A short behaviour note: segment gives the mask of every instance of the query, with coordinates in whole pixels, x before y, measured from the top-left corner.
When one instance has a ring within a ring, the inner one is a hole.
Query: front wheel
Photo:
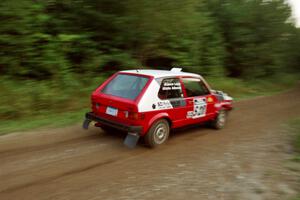
[[[145,136],[145,141],[147,145],[148,146],[152,148],[153,148],[164,143],[168,138],[169,136],[170,129],[168,121],[164,119],[163,119],[156,121],[151,127],[148,132]]]
[[[216,129],[220,129],[224,128],[227,118],[227,111],[223,109],[221,110],[220,110],[215,120],[213,121],[212,122],[212,127]]]

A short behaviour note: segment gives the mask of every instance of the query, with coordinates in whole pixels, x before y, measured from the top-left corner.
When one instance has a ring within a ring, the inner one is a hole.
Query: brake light
[[[145,117],[143,113],[132,112],[128,112],[128,119],[135,120],[145,119],[143,118]]]
[[[128,117],[129,119],[134,120],[138,120],[138,113],[134,112],[129,112]]]

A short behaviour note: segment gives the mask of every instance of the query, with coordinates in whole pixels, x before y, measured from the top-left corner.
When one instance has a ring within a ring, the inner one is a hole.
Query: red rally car
[[[92,105],[92,112],[86,113],[83,128],[88,129],[90,122],[94,121],[96,126],[100,127],[104,130],[118,129],[128,133],[124,143],[130,147],[134,147],[140,137],[144,137],[146,144],[151,147],[155,147],[165,142],[168,138],[170,129],[182,127],[188,125],[197,124],[205,122],[209,122],[214,128],[219,129],[223,128],[225,124],[228,111],[232,109],[232,98],[225,93],[218,91],[212,90],[204,79],[198,74],[182,72],[180,68],[174,68],[169,71],[165,70],[150,70],[146,69],[140,70],[129,70],[117,72],[107,80],[93,92],[91,97]]]

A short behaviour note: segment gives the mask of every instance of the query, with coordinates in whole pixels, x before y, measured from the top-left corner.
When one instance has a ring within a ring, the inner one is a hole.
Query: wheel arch
[[[149,130],[154,123],[159,120],[164,119],[167,121],[171,129],[173,123],[172,122],[171,118],[170,117],[167,113],[160,113],[152,117],[147,126],[146,130],[145,130],[143,135],[146,135]]]

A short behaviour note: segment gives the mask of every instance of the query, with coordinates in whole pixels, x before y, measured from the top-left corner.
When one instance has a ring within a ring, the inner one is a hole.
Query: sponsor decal
[[[187,114],[187,118],[193,118],[194,112],[192,111],[188,111]]]
[[[206,112],[207,105],[206,100],[206,98],[204,97],[200,97],[202,98],[194,98],[194,114],[193,118],[197,118],[205,116]]]
[[[157,105],[158,109],[167,109],[172,108],[172,104],[168,101],[161,101],[157,103]]]
[[[193,111],[188,111],[187,114],[187,118],[192,118],[194,119],[198,118],[203,117],[206,115],[207,104],[206,99],[205,97],[202,97],[198,98],[194,98],[193,101],[194,104]]]
[[[152,105],[152,108],[154,109],[158,108],[156,109],[169,109],[179,107],[186,106],[186,102],[185,99],[173,99],[175,100],[170,100],[160,101],[155,104]]]
[[[154,105],[153,103],[152,108],[155,109],[156,107],[155,103]]]

